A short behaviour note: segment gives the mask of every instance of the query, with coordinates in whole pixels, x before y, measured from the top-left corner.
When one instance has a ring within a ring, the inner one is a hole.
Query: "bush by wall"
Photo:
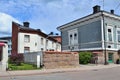
[[[21,65],[21,63],[25,61],[24,60],[23,54],[13,54],[15,55],[11,55],[9,58],[9,63],[17,65]]]
[[[80,52],[79,55],[79,63],[82,64],[88,64],[90,61],[92,57],[92,53],[90,52]]]

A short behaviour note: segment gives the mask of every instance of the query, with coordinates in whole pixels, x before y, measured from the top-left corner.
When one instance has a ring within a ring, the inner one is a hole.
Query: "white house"
[[[0,42],[0,71],[5,71],[8,66],[8,62],[7,64],[8,58],[8,48],[7,44],[3,43]]]
[[[56,40],[48,35],[44,33],[39,29],[33,29],[29,27],[29,23],[28,22],[24,22],[24,23],[25,24],[21,25],[17,23],[13,22],[12,25],[12,52],[13,54],[20,53],[32,52],[45,51],[51,50],[54,51],[61,51],[61,43]]]

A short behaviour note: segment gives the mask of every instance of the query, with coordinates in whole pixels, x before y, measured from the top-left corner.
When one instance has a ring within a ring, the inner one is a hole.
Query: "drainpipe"
[[[104,50],[103,48],[104,54],[104,65],[107,65],[108,64],[107,59],[106,47],[106,43],[105,34],[105,24],[104,26],[105,22],[103,12],[102,13],[103,25],[103,29],[104,35],[103,33],[104,37]]]

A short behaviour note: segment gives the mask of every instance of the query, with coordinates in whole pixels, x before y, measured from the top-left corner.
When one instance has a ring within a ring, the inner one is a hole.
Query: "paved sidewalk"
[[[120,65],[115,64],[103,65],[95,65],[89,64],[91,65],[80,65],[79,67],[73,68],[65,68],[53,69],[49,69],[35,70],[30,70],[16,71],[8,71],[0,72],[0,77],[9,77],[14,76],[12,77],[17,76],[21,76],[34,75],[38,75],[42,74],[40,75],[45,74],[56,73],[67,72],[78,71],[82,70],[80,71],[85,70],[91,70],[102,69],[107,68],[120,67]]]

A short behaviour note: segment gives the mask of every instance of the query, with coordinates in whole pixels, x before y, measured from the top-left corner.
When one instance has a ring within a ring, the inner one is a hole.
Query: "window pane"
[[[30,42],[30,36],[28,35],[24,35],[24,42]]]
[[[77,38],[77,34],[75,32],[74,36],[74,40],[78,39]]]
[[[118,35],[118,42],[120,42],[120,35]]]
[[[120,31],[118,31],[117,32],[120,36]]]
[[[112,41],[112,34],[110,33],[108,33],[108,40],[111,41]]]
[[[30,52],[30,48],[28,47],[24,47],[24,53]]]
[[[111,29],[108,29],[108,32],[111,32]]]
[[[43,43],[43,38],[41,38],[41,45],[43,45],[44,41]]]

